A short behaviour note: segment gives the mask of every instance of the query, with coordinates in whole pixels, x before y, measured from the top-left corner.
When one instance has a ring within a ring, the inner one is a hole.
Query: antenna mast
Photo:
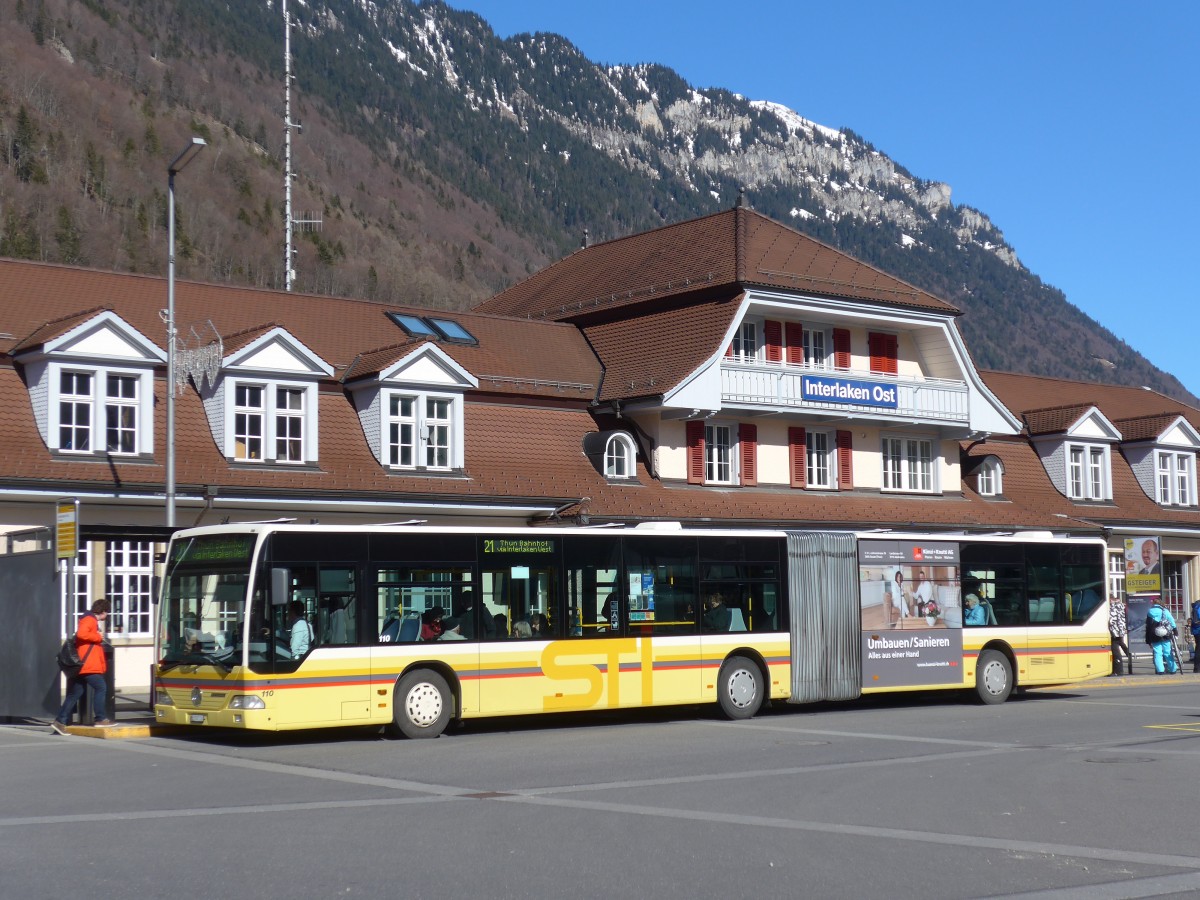
[[[285,199],[285,253],[284,257],[285,285],[287,291],[291,291],[295,274],[294,263],[292,206],[292,183],[293,179],[291,145],[292,130],[294,126],[291,120],[291,84],[293,78],[291,68],[290,33],[291,23],[287,0],[282,0],[285,39],[284,44],[285,84],[285,170],[284,177]]]
[[[291,120],[291,88],[293,80],[290,41],[291,18],[288,9],[288,0],[281,0],[284,23],[285,103],[284,117],[285,133],[285,170],[284,177],[285,199],[285,251],[284,255],[285,289],[290,292],[296,277],[295,263],[296,253],[293,238],[295,225],[300,225],[309,230],[320,230],[322,219],[314,218],[307,211],[302,219],[293,218],[292,187],[295,176],[292,165],[292,131],[303,132],[302,124]]]

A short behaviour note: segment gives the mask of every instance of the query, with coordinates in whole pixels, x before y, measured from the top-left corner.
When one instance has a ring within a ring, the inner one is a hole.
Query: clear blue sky
[[[452,7],[478,12],[500,36],[539,31],[561,33],[593,61],[606,64],[662,62],[696,87],[723,87],[752,99],[777,101],[823,126],[851,128],[917,176],[951,184],[953,202],[979,208],[998,226],[1026,266],[1200,397],[1200,290],[1189,272],[1199,261],[1200,171],[1200,3],[1183,0],[1018,0],[1002,3],[863,1],[852,5],[804,0],[689,0],[448,0]]]

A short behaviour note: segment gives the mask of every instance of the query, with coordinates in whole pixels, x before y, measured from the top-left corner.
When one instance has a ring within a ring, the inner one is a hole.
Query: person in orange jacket
[[[67,734],[66,726],[78,702],[89,685],[93,691],[93,707],[102,717],[106,709],[107,691],[105,675],[107,668],[106,656],[103,648],[104,638],[100,626],[107,617],[111,602],[106,598],[101,598],[93,602],[90,612],[81,617],[76,634],[76,650],[82,663],[79,675],[69,678],[66,698],[52,725],[52,730],[59,734]],[[95,720],[95,726],[105,727],[113,724],[111,720],[101,717]]]

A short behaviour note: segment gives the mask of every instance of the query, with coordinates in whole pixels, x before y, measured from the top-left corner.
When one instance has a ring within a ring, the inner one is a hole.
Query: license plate
[[[206,716],[203,714],[190,714],[189,719],[190,723],[195,724],[203,724],[206,720]]]

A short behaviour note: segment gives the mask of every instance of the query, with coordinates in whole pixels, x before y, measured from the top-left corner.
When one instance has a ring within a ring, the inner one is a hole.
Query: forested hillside
[[[775,104],[751,101],[717,87],[698,89],[664,66],[598,66],[556,35],[521,35],[501,41],[479,17],[434,3],[291,0],[294,65],[293,119],[304,125],[293,137],[295,216],[321,222],[297,231],[296,289],[447,308],[466,308],[577,247],[586,229],[593,243],[730,206],[741,188],[756,209],[931,291],[967,311],[959,324],[979,366],[1152,387],[1194,401],[1180,385],[1029,272],[984,213],[952,204],[950,187],[922,180],[851,131],[825,128]],[[279,0],[0,0],[0,247],[0,254],[127,271],[166,272],[166,165],[193,133],[211,144],[176,181],[180,277],[283,287],[283,22]]]

